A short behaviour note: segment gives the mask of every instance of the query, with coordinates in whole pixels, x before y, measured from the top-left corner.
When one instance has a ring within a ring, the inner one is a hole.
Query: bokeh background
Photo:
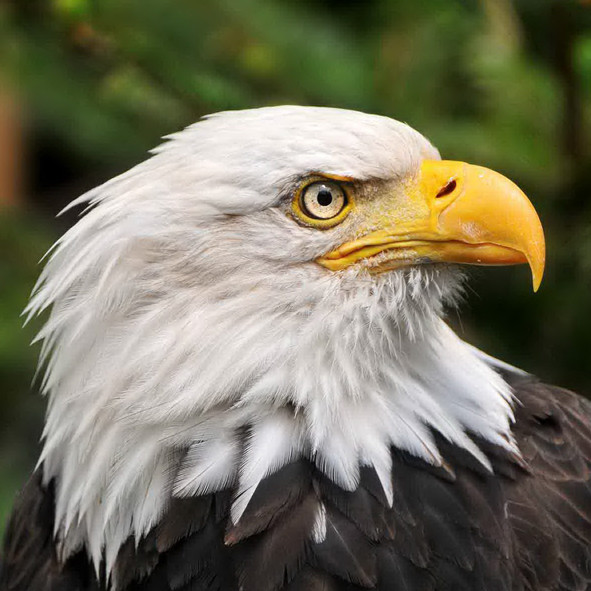
[[[393,116],[423,131],[448,159],[461,159],[491,167],[514,179],[534,201],[547,231],[548,261],[545,282],[534,297],[527,268],[474,269],[464,307],[449,320],[466,339],[493,354],[564,386],[591,394],[591,30],[591,3],[578,0],[103,0],[0,0],[0,533],[17,488],[35,463],[45,403],[32,384],[38,348],[29,344],[39,323],[23,328],[20,314],[40,269],[39,260],[51,243],[76,219],[74,214],[55,219],[55,214],[75,196],[142,160],[162,135],[178,129],[213,111],[286,103],[326,105],[358,109]]]

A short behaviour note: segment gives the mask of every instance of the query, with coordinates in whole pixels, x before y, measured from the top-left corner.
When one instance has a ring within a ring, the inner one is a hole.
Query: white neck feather
[[[237,522],[260,480],[298,456],[308,457],[333,480],[348,490],[357,487],[360,465],[374,465],[388,499],[393,499],[389,447],[396,446],[437,465],[441,460],[431,429],[476,455],[485,466],[488,462],[466,433],[471,431],[499,445],[512,448],[510,390],[497,373],[449,329],[440,316],[440,305],[434,305],[446,289],[447,271],[435,268],[415,269],[368,280],[348,293],[322,270],[301,277],[261,281],[262,272],[243,275],[241,281],[203,285],[199,290],[173,283],[146,290],[145,278],[137,276],[120,282],[117,273],[133,273],[133,257],[124,270],[108,264],[100,277],[66,278],[62,267],[68,256],[51,261],[49,278],[31,306],[34,311],[53,301],[53,312],[41,336],[51,354],[44,386],[50,397],[42,460],[46,479],[57,479],[56,533],[66,556],[84,542],[98,565],[105,553],[108,571],[126,536],[146,534],[158,521],[171,497],[207,493],[237,484],[239,492],[231,516]],[[250,425],[250,440],[243,453],[237,434]],[[301,302],[296,310],[288,303]]]

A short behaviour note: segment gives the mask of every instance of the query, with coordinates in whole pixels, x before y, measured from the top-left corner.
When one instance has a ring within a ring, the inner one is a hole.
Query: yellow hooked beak
[[[419,176],[407,186],[405,202],[392,203],[392,211],[386,211],[373,226],[378,228],[355,240],[345,243],[316,261],[330,270],[343,269],[363,259],[372,259],[371,271],[380,272],[407,265],[431,262],[449,262],[482,265],[506,265],[528,263],[532,273],[534,292],[538,289],[543,276],[545,261],[545,244],[542,226],[533,205],[519,188],[507,178],[489,169],[460,162],[427,160],[422,163]]]

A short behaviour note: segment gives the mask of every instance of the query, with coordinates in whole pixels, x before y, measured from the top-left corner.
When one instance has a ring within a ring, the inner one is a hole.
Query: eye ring
[[[347,216],[352,204],[348,192],[343,183],[333,179],[320,177],[309,181],[298,189],[292,204],[292,208],[297,217],[309,225],[322,229],[333,227],[339,223]]]

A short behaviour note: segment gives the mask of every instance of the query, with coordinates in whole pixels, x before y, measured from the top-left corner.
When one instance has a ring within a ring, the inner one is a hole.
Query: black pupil
[[[332,192],[328,189],[324,188],[319,191],[317,195],[317,200],[320,206],[327,206],[331,204],[333,200]]]

